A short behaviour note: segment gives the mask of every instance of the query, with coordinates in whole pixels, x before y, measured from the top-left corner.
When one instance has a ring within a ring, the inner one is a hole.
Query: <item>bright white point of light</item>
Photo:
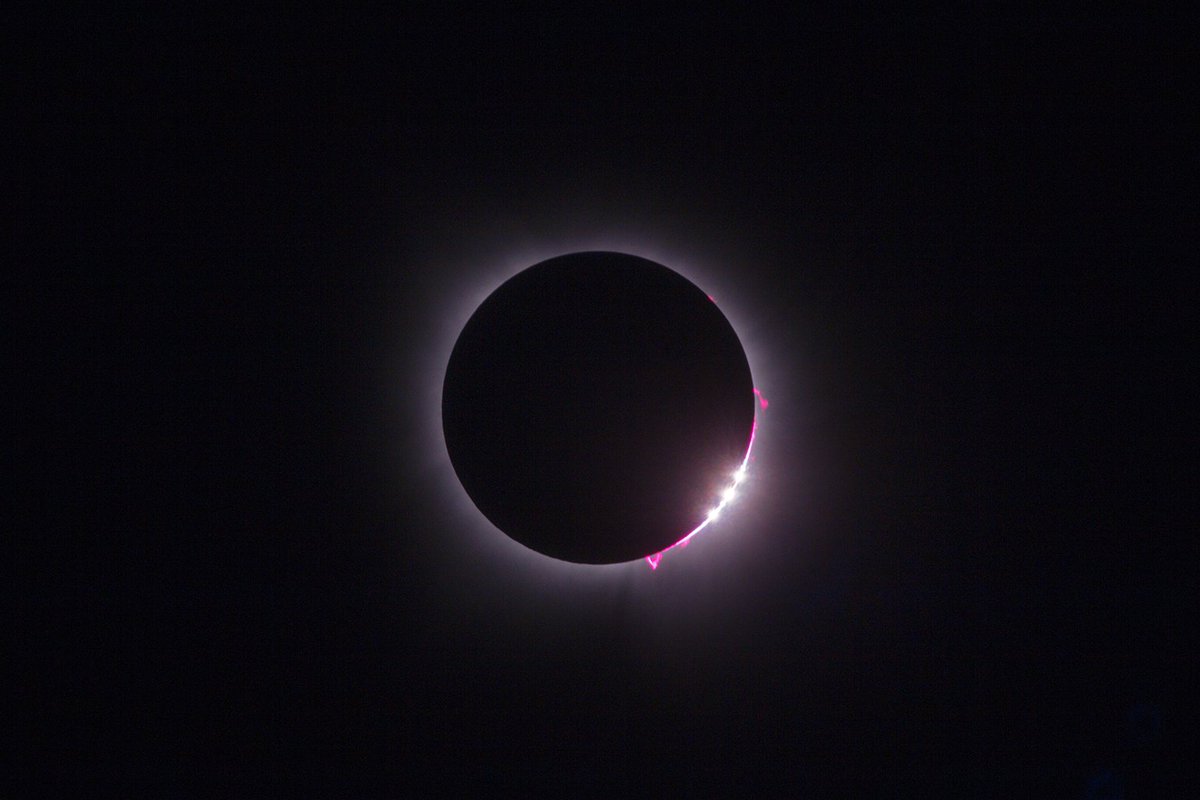
[[[664,553],[676,547],[686,547],[689,540],[711,523],[718,519],[722,510],[737,494],[736,487],[744,481],[747,475],[747,465],[750,460],[750,455],[757,429],[757,414],[756,419],[752,422],[749,440],[742,462],[735,471],[731,473],[732,484],[723,489],[720,495],[721,501],[708,512],[703,522],[672,545],[657,553],[647,556],[646,559],[652,569],[657,569]],[[767,408],[767,402],[756,387],[754,392],[762,409]]]

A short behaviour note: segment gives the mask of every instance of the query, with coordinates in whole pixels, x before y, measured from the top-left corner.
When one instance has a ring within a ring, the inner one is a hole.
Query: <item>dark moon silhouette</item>
[[[458,338],[450,358],[443,387],[443,429],[451,462],[468,496],[498,529],[531,549],[560,560],[596,564],[629,561],[664,550],[703,522],[745,456],[756,412],[752,378],[744,350],[729,322],[703,291],[677,273],[645,258],[614,252],[581,252],[553,258],[526,269],[499,287],[473,314]]]

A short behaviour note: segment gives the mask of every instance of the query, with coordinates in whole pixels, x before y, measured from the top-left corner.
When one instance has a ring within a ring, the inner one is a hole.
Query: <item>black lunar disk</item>
[[[467,494],[486,517],[509,537],[547,556],[566,561],[596,564],[630,561],[665,549],[702,523],[745,456],[754,423],[755,401],[747,356],[727,319],[702,290],[669,268],[637,256],[611,252],[581,252],[548,259],[512,277],[487,298],[464,327],[451,354],[443,387],[443,428],[450,459]]]

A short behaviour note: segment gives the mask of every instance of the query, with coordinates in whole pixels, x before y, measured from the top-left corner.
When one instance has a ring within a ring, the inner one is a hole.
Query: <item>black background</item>
[[[6,28],[17,74],[5,215],[16,250],[4,272],[16,430],[7,449],[11,692],[4,777],[13,797],[123,789],[133,796],[302,794],[395,797],[455,788],[471,794],[716,791],[746,795],[1163,796],[1196,791],[1189,679],[1195,517],[1186,356],[1193,221],[1181,72],[1173,69],[1194,31],[1193,19],[863,14],[626,13],[600,7],[584,12],[209,17],[189,14],[80,17]],[[742,322],[756,381],[770,400],[750,490],[730,528],[665,559],[658,571],[561,572],[491,542],[440,470],[426,392],[441,381],[437,352],[464,295],[490,292],[513,253],[575,249],[597,231],[692,255]]]

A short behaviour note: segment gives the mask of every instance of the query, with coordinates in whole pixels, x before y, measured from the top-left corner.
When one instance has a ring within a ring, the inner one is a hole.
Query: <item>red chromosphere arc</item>
[[[656,553],[645,557],[652,570],[656,570],[665,553],[676,548],[685,548],[690,540],[717,518],[724,507],[732,498],[733,489],[744,478],[747,465],[751,458],[751,453],[757,428],[757,413],[751,426],[751,430],[744,458],[735,474],[734,485],[727,488],[724,492],[721,501],[709,513],[705,520],[675,543]],[[765,410],[769,404],[758,388],[752,390],[759,400],[761,410]]]

